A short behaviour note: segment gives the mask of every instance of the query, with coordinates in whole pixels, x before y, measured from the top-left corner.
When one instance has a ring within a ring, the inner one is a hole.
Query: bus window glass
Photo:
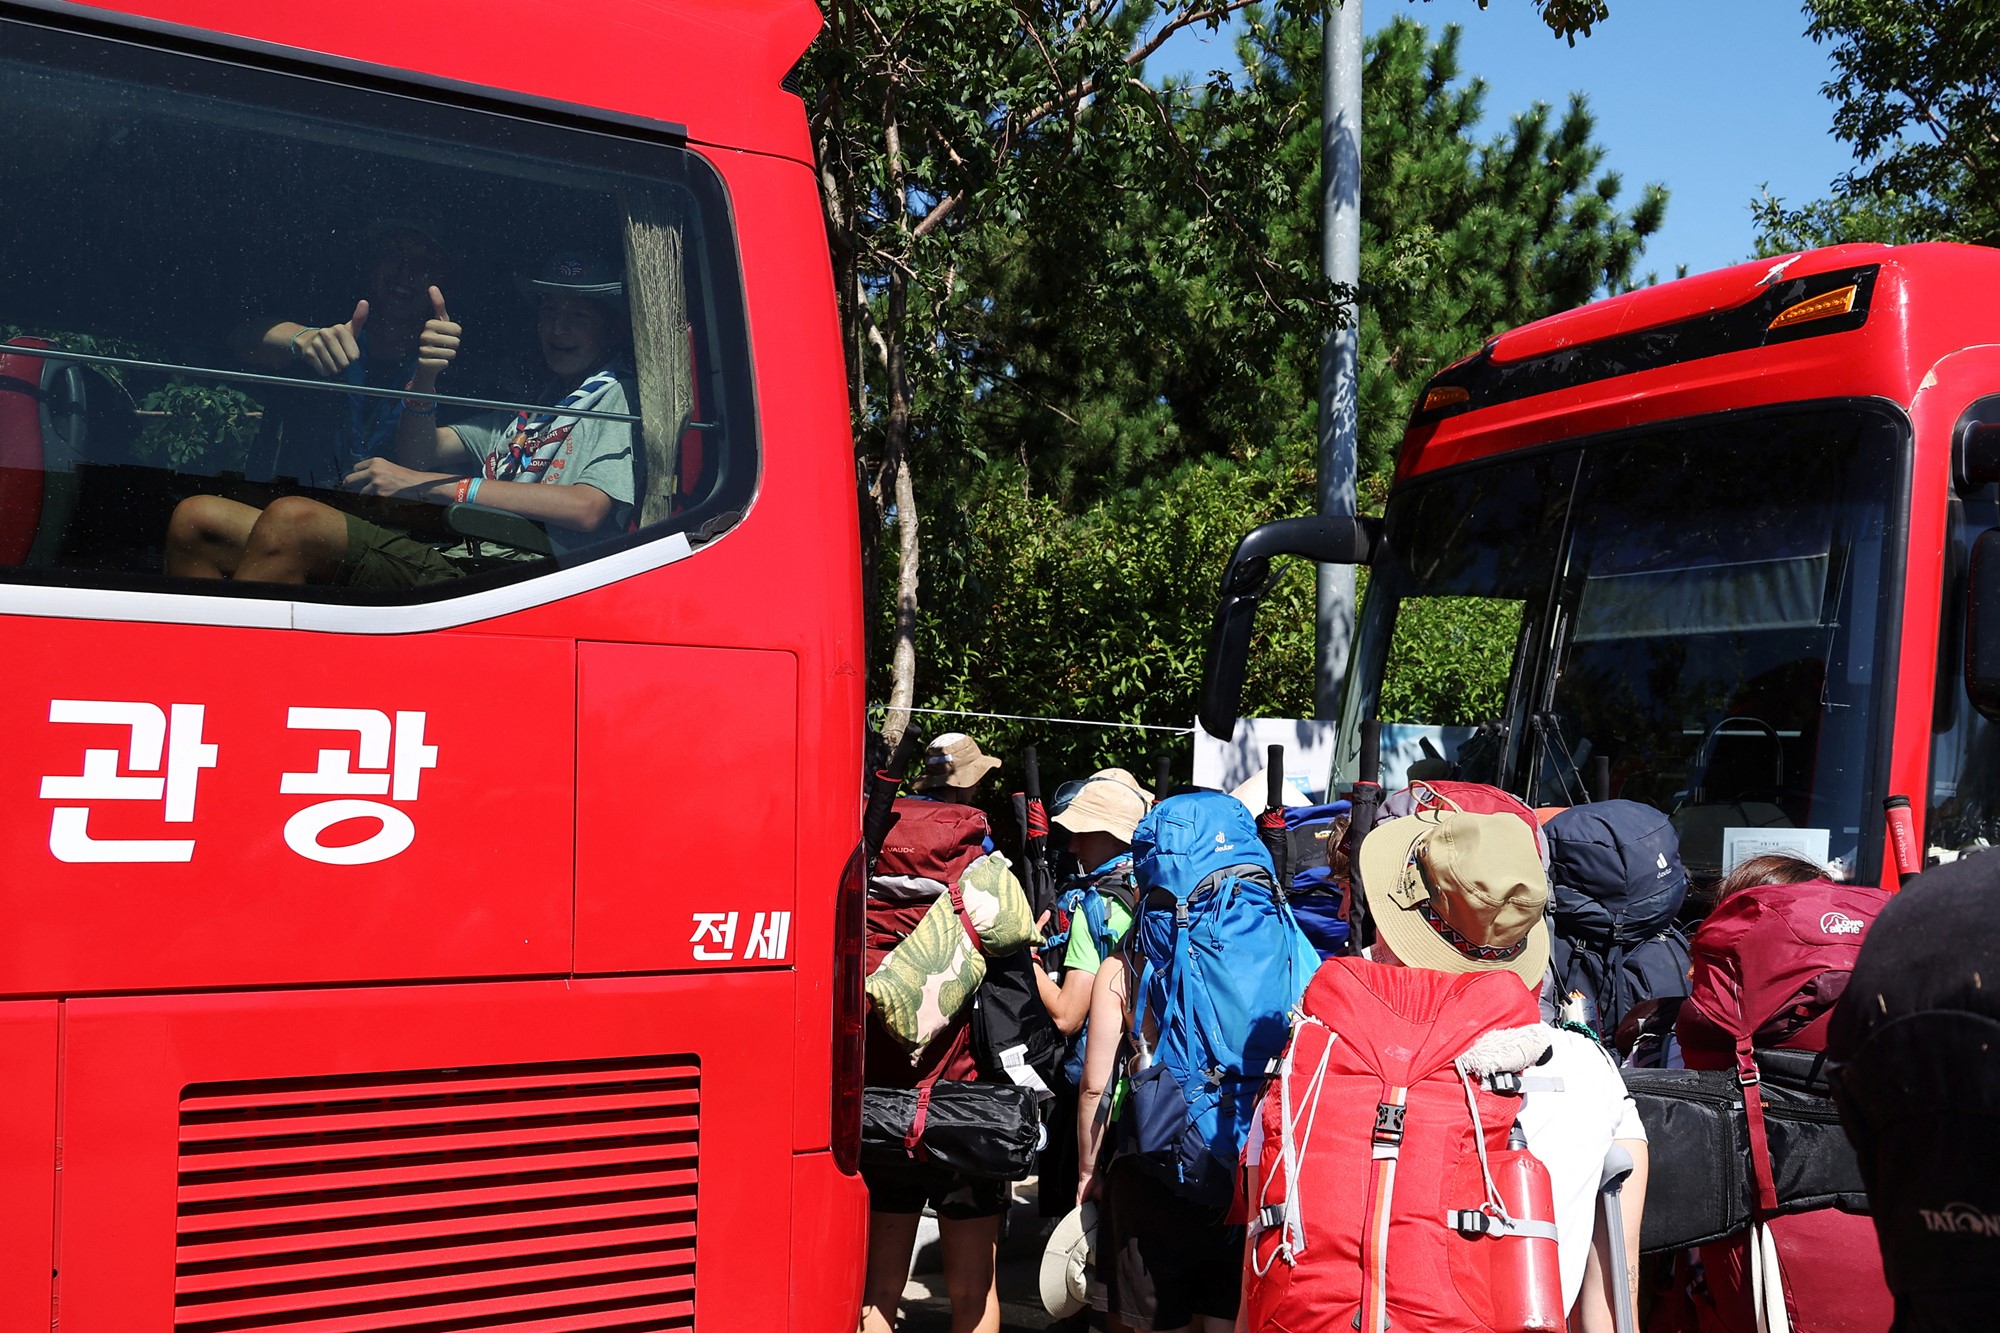
[[[1939,675],[1935,705],[1929,803],[1925,829],[1928,861],[1947,862],[2000,843],[2000,730],[1974,710],[1965,692],[1964,655],[1965,584],[1972,544],[1984,531],[2000,526],[2000,505],[1988,490],[1984,495],[1952,504],[1953,526],[1948,539],[1940,631]]]
[[[1384,782],[1400,784],[1411,763],[1435,756],[1456,763],[1459,775],[1485,781],[1500,781],[1498,728],[1511,724],[1509,690],[1521,651],[1537,642],[1575,468],[1573,455],[1472,468],[1410,485],[1390,502],[1383,549],[1371,568],[1342,726],[1339,778],[1353,780],[1360,721],[1375,717],[1383,726]]]
[[[679,532],[698,542],[726,528],[749,504],[757,473],[747,342],[729,213],[719,178],[698,156],[667,141],[629,138],[0,21],[0,182],[13,202],[0,224],[0,582],[273,595],[375,605],[431,600],[534,577]],[[281,518],[331,514],[346,558],[312,565],[295,588],[285,567],[246,560],[247,531],[291,532]],[[453,356],[428,386],[420,351],[425,329],[452,326]],[[388,573],[363,560],[383,532]]]
[[[1894,473],[1896,430],[1873,413],[1817,411],[1722,425],[1697,425],[1587,451],[1561,596],[1574,622],[1553,688],[1549,740],[1569,752],[1541,756],[1542,769],[1562,788],[1593,755],[1609,759],[1612,795],[1646,802],[1672,814],[1690,870],[1713,875],[1724,869],[1725,852],[1748,839],[1798,837],[1759,830],[1818,830],[1826,839],[1824,854],[1852,869],[1860,831],[1848,822],[1867,788],[1872,751],[1867,731],[1878,600],[1885,585],[1884,529]]]

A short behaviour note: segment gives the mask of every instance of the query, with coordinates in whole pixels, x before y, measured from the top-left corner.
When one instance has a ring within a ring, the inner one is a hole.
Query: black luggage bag
[[[1706,1244],[1740,1232],[1749,1225],[1755,1195],[1744,1097],[1734,1070],[1626,1069],[1622,1073],[1648,1134],[1650,1169],[1641,1233],[1641,1251],[1653,1253]],[[1755,1052],[1780,1214],[1832,1207],[1864,1215],[1870,1210],[1857,1159],[1842,1129],[1822,1071],[1823,1055],[1809,1051],[1770,1049]]]

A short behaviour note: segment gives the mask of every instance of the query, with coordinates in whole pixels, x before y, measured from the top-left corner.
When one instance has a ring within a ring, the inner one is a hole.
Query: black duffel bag
[[[907,1089],[871,1087],[864,1089],[861,1152],[863,1162],[887,1163],[913,1161],[946,1168],[970,1177],[1012,1181],[1032,1175],[1042,1136],[1036,1096],[1028,1089],[1009,1082],[971,1082],[940,1080],[923,1087]]]
[[[1744,1097],[1734,1070],[1626,1069],[1621,1071],[1647,1131],[1650,1163],[1641,1233],[1641,1251],[1653,1253],[1711,1243],[1742,1231],[1750,1224],[1755,1191]],[[1858,1164],[1829,1096],[1818,1052],[1766,1048],[1755,1053],[1780,1214],[1834,1207],[1850,1213],[1868,1213],[1868,1203]]]

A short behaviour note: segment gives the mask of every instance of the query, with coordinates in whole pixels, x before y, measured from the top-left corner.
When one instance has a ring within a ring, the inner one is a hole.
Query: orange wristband
[[[468,498],[468,493],[471,483],[471,478],[459,480],[456,486],[454,498],[456,503],[465,503]]]

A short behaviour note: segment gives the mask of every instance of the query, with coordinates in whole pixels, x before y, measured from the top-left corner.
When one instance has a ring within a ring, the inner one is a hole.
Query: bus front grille
[[[693,1327],[699,1071],[693,1057],[656,1057],[190,1086],[180,1105],[175,1328],[185,1333],[506,1330],[617,1332]]]

